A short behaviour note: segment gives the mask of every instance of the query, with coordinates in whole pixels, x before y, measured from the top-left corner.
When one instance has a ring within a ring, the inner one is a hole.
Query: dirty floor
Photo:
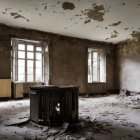
[[[79,123],[72,125],[64,124],[59,127],[55,127],[41,126],[34,123],[30,121],[28,121],[29,117],[29,101],[28,99],[12,101],[6,101],[0,102],[0,139],[3,140],[7,139],[12,140],[28,140],[33,139],[40,140],[44,139],[51,140],[140,140],[140,95],[130,96],[121,97],[117,95],[111,95],[113,96],[99,97],[87,97],[89,98],[81,97],[79,99]],[[20,123],[21,124],[17,124],[17,122]],[[24,122],[23,124],[20,122]]]

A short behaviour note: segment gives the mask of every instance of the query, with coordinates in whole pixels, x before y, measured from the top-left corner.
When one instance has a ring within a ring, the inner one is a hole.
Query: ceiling
[[[0,23],[4,23],[8,25],[16,26],[30,29],[34,29],[42,31],[55,33],[70,36],[82,38],[99,41],[111,42],[116,43],[127,39],[131,39],[133,35],[131,35],[133,31],[140,31],[140,0],[66,0],[10,0],[0,0]]]

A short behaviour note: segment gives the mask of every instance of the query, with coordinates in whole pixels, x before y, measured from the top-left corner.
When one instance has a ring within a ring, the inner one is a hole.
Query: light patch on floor
[[[25,121],[29,118],[29,100],[20,100],[16,101],[0,102],[0,139],[10,139],[8,140],[14,139],[18,139],[22,140],[27,139],[56,139],[61,140],[65,139],[84,140],[88,139],[95,140],[140,140],[140,118],[139,120],[140,112],[140,95],[131,96],[125,97],[120,97],[116,95],[112,95],[114,96],[87,98],[79,97],[79,123],[74,125],[69,125],[69,127],[65,133],[60,134],[61,127],[51,127],[39,126],[32,122],[29,122],[23,125],[9,126],[5,126],[8,124]]]

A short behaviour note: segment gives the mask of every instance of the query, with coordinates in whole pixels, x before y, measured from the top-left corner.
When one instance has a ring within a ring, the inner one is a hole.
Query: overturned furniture
[[[55,125],[60,124],[64,122],[73,123],[78,121],[78,92],[79,88],[78,87],[70,86],[63,86],[59,87],[51,86],[33,86],[31,87],[30,88],[30,119],[33,121],[39,123],[37,124],[50,125]]]

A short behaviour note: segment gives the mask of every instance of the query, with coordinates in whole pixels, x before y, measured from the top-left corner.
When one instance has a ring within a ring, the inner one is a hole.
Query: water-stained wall
[[[105,92],[109,89],[114,89],[114,78],[115,60],[114,49],[115,45],[109,44],[87,40],[80,39],[48,33],[37,31],[18,28],[8,27],[4,25],[0,25],[0,38],[1,36],[0,45],[0,62],[1,66],[0,73],[0,78],[10,78],[10,64],[11,66],[10,57],[10,52],[11,48],[10,43],[10,38],[13,37],[18,38],[35,40],[47,42],[49,46],[49,61],[45,61],[46,67],[48,62],[49,64],[50,84],[57,85],[72,85],[79,86],[80,88],[80,92],[83,93],[88,93],[86,92],[95,93],[99,93]],[[99,48],[105,48],[107,56],[107,82],[103,84],[88,84],[87,81],[87,69],[88,71],[87,65],[88,53],[87,51],[88,47]],[[5,39],[6,41],[3,40]]]
[[[118,87],[118,88],[122,89],[126,89],[130,91],[139,92],[140,92],[140,34],[137,34],[134,38],[134,40],[133,41],[129,41],[126,43],[118,45],[117,57],[118,67],[116,70],[117,76],[116,76]]]
[[[0,35],[0,79],[10,79],[11,77],[11,68],[10,70],[11,66],[11,58],[10,60],[11,56],[11,51],[10,44],[8,43],[11,43],[7,41],[9,40],[8,36],[2,35]]]
[[[51,44],[50,55],[50,61],[51,67],[50,71],[51,77],[51,83],[55,85],[75,85],[80,87],[80,92],[83,93],[101,93],[106,92],[110,89],[114,89],[114,81],[115,61],[115,45],[106,44],[104,43],[94,42],[83,40],[72,39],[62,38],[58,38]],[[88,83],[87,80],[88,73],[87,75],[88,67],[87,61],[88,59],[88,47],[97,48],[105,48],[106,54],[106,64],[107,78],[106,83]]]

